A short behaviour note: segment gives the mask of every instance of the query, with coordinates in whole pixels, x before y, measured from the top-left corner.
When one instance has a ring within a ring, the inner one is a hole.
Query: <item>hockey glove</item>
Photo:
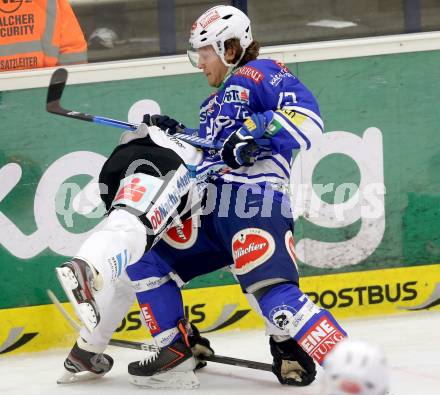
[[[280,383],[295,386],[307,386],[315,380],[316,372],[315,364],[313,360],[298,344],[294,339],[291,338],[277,343],[271,335],[270,340],[270,350],[273,357],[272,371],[277,377]]]
[[[185,126],[173,119],[165,115],[161,115],[155,114],[156,115],[145,114],[143,117],[143,122],[149,126],[156,126],[167,133],[167,134],[172,135],[176,133],[180,133],[184,132]]]
[[[236,169],[242,166],[251,166],[254,162],[260,150],[260,147],[264,141],[263,136],[267,126],[271,122],[273,115],[273,111],[268,111],[264,113],[256,113],[246,119],[241,128],[234,132],[226,139],[220,152],[221,158],[229,168]]]
[[[196,369],[200,369],[206,366],[207,362],[199,359],[198,356],[202,355],[206,356],[210,356],[214,354],[214,350],[211,348],[209,340],[206,338],[201,336],[200,332],[194,324],[190,323],[192,329],[188,333],[188,339],[194,356],[196,360]]]

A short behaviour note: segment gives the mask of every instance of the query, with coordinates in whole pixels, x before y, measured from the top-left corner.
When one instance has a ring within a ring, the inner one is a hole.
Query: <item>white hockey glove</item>
[[[167,134],[172,135],[176,133],[184,133],[185,126],[174,119],[173,119],[168,116],[155,114],[156,115],[145,114],[143,117],[143,123],[149,126],[156,126],[167,133]]]
[[[139,126],[134,132],[130,131],[126,131],[121,134],[119,141],[119,145],[125,144],[133,140],[147,137],[148,133],[149,135],[149,130],[148,126],[144,124],[140,124]]]
[[[210,356],[214,354],[214,350],[211,348],[209,340],[206,338],[201,336],[200,332],[194,324],[190,323],[191,328],[188,332],[188,339],[194,356],[196,360],[196,369],[200,369],[206,366],[207,362],[202,360],[197,357],[201,356],[199,355]]]

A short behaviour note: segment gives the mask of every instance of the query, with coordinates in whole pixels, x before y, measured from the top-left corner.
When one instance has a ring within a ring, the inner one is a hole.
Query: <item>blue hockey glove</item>
[[[145,114],[143,117],[143,122],[149,126],[157,126],[168,134],[172,135],[176,133],[184,133],[185,126],[177,121],[165,115],[161,115],[155,114],[156,115]]]
[[[273,116],[273,111],[268,111],[264,113],[256,113],[246,119],[241,128],[234,132],[226,139],[220,152],[221,157],[225,164],[233,169],[236,169],[242,166],[251,166],[255,161],[256,157],[259,153],[260,147],[268,139],[263,139],[266,128],[271,121]]]

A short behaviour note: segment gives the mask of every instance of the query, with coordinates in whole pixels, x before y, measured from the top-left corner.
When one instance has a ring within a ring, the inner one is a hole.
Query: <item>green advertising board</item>
[[[422,52],[289,64],[289,68],[314,92],[320,104],[326,130],[321,145],[297,156],[294,164],[292,179],[296,212],[296,247],[302,276],[432,264],[440,262],[440,151],[438,98],[440,90],[440,51]],[[52,270],[74,253],[87,235],[102,219],[103,205],[79,208],[82,195],[94,194],[92,188],[79,193],[98,173],[103,162],[118,142],[120,130],[54,116],[45,112],[46,88],[0,92],[0,308],[39,305],[49,303],[45,290],[50,288],[63,295]],[[67,87],[63,99],[64,107],[125,120],[132,104],[144,98],[158,102],[162,113],[171,115],[188,126],[197,126],[198,106],[210,92],[202,74],[182,75],[76,85]],[[193,281],[188,287],[202,287],[235,283],[228,271],[221,270]]]

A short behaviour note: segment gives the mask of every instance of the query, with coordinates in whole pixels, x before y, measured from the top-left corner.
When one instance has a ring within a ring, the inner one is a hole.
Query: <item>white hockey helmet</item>
[[[225,41],[232,38],[236,38],[240,40],[240,45],[243,50],[242,57],[245,51],[253,41],[251,30],[250,21],[246,14],[237,8],[231,6],[219,5],[211,8],[199,17],[193,25],[191,29],[189,42],[190,46],[188,53],[189,58],[194,67],[197,67],[198,61],[198,56],[197,49],[206,46],[211,45],[224,64],[228,67],[232,65],[227,63],[224,57],[225,53]],[[239,59],[234,66],[242,59]]]
[[[363,341],[346,339],[336,345],[324,362],[325,374],[326,395],[383,395],[387,393],[389,385],[389,375],[385,355],[379,347]]]

